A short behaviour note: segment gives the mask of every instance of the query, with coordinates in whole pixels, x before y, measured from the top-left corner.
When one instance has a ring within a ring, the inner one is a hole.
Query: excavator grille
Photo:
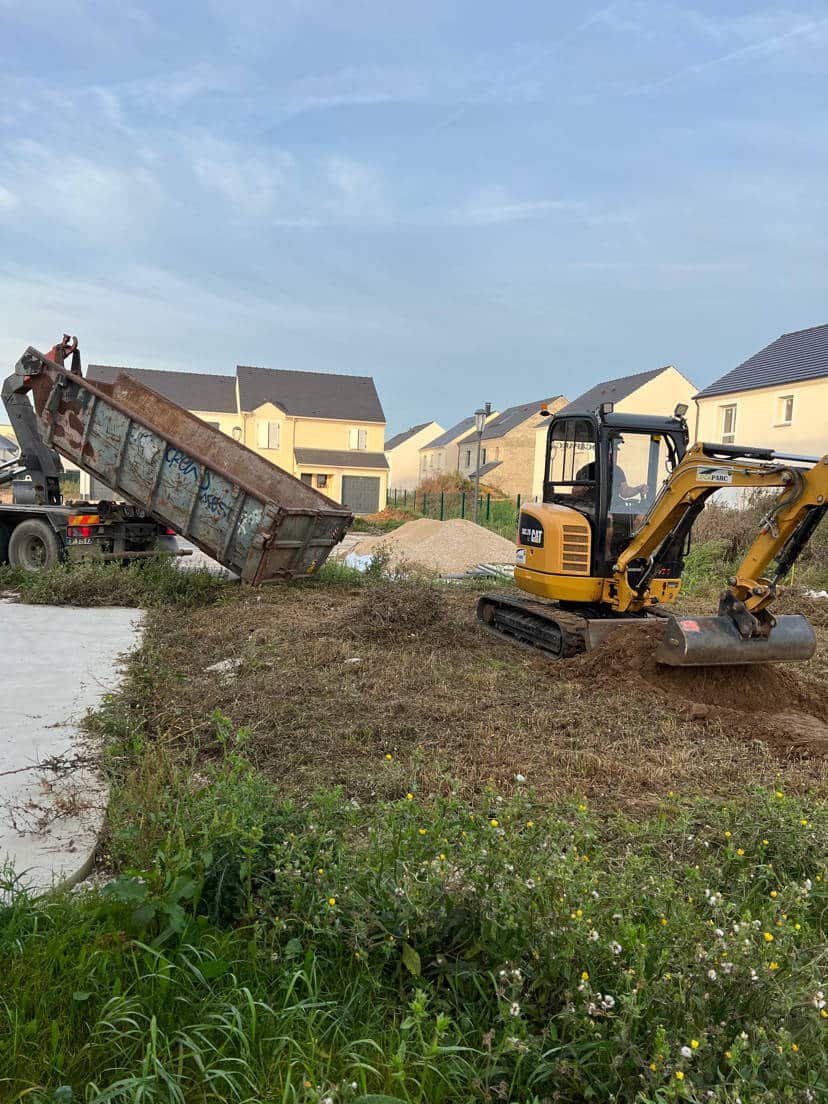
[[[575,575],[588,575],[590,568],[590,536],[588,530],[572,524],[563,524],[562,528],[563,532],[562,540],[561,565],[563,573]]]

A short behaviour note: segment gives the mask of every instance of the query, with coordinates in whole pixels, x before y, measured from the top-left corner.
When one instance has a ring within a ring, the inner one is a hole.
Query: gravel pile
[[[515,563],[515,546],[512,542],[493,532],[464,519],[454,519],[442,522],[433,519],[423,518],[406,523],[386,536],[379,538],[368,538],[353,549],[358,555],[374,554],[380,547],[390,555],[389,566],[399,569],[407,565],[442,574],[462,573],[480,563]]]

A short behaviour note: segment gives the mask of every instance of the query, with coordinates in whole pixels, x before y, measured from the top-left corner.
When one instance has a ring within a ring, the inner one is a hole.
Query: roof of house
[[[395,435],[385,442],[385,450],[389,451],[397,447],[405,442],[415,435],[434,423],[430,422],[426,422],[412,427]]]
[[[362,422],[385,422],[385,416],[372,377],[329,373],[286,370],[240,365],[237,369],[240,403],[243,410],[252,411],[269,401],[290,415]]]
[[[123,372],[177,404],[191,411],[218,412],[236,412],[235,377],[204,373],[143,369],[121,366],[90,364],[87,368],[87,378],[93,382],[110,384]]]
[[[443,447],[455,441],[470,428],[474,425],[474,415],[462,419],[462,420],[422,447],[424,449],[429,449]]]
[[[497,467],[501,465],[502,461],[498,460],[494,460],[483,465],[479,468],[479,476],[481,479]],[[474,480],[476,473],[473,471],[467,477]]]
[[[371,452],[356,450],[334,450],[311,448],[295,448],[294,452],[297,463],[304,466],[314,465],[341,468],[377,469],[388,470],[389,466],[384,453]]]
[[[570,402],[558,413],[571,413],[576,411],[595,412],[603,402],[619,402],[626,398],[642,386],[660,374],[666,368],[661,368],[605,381],[595,385]]]
[[[17,452],[19,451],[19,447],[17,443],[4,435],[0,435],[0,450]]]
[[[700,398],[733,392],[781,385],[820,378],[828,376],[828,324],[784,334],[761,350],[699,392],[695,397]]]
[[[484,427],[481,439],[484,440],[501,438],[531,417],[538,414],[545,402],[553,403],[563,396],[557,396],[550,399],[545,399],[513,406],[506,409],[491,419]],[[476,433],[472,432],[464,437],[460,443],[470,440],[476,439]]]

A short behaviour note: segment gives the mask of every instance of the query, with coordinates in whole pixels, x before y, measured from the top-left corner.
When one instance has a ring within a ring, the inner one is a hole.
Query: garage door
[[[380,477],[348,476],[342,475],[342,503],[356,513],[375,513],[379,510]]]

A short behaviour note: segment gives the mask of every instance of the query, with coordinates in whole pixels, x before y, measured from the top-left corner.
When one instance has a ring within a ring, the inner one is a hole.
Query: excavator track
[[[477,619],[489,630],[556,659],[570,658],[587,650],[587,619],[571,612],[562,610],[551,603],[508,593],[491,592],[480,596],[477,606]]]

